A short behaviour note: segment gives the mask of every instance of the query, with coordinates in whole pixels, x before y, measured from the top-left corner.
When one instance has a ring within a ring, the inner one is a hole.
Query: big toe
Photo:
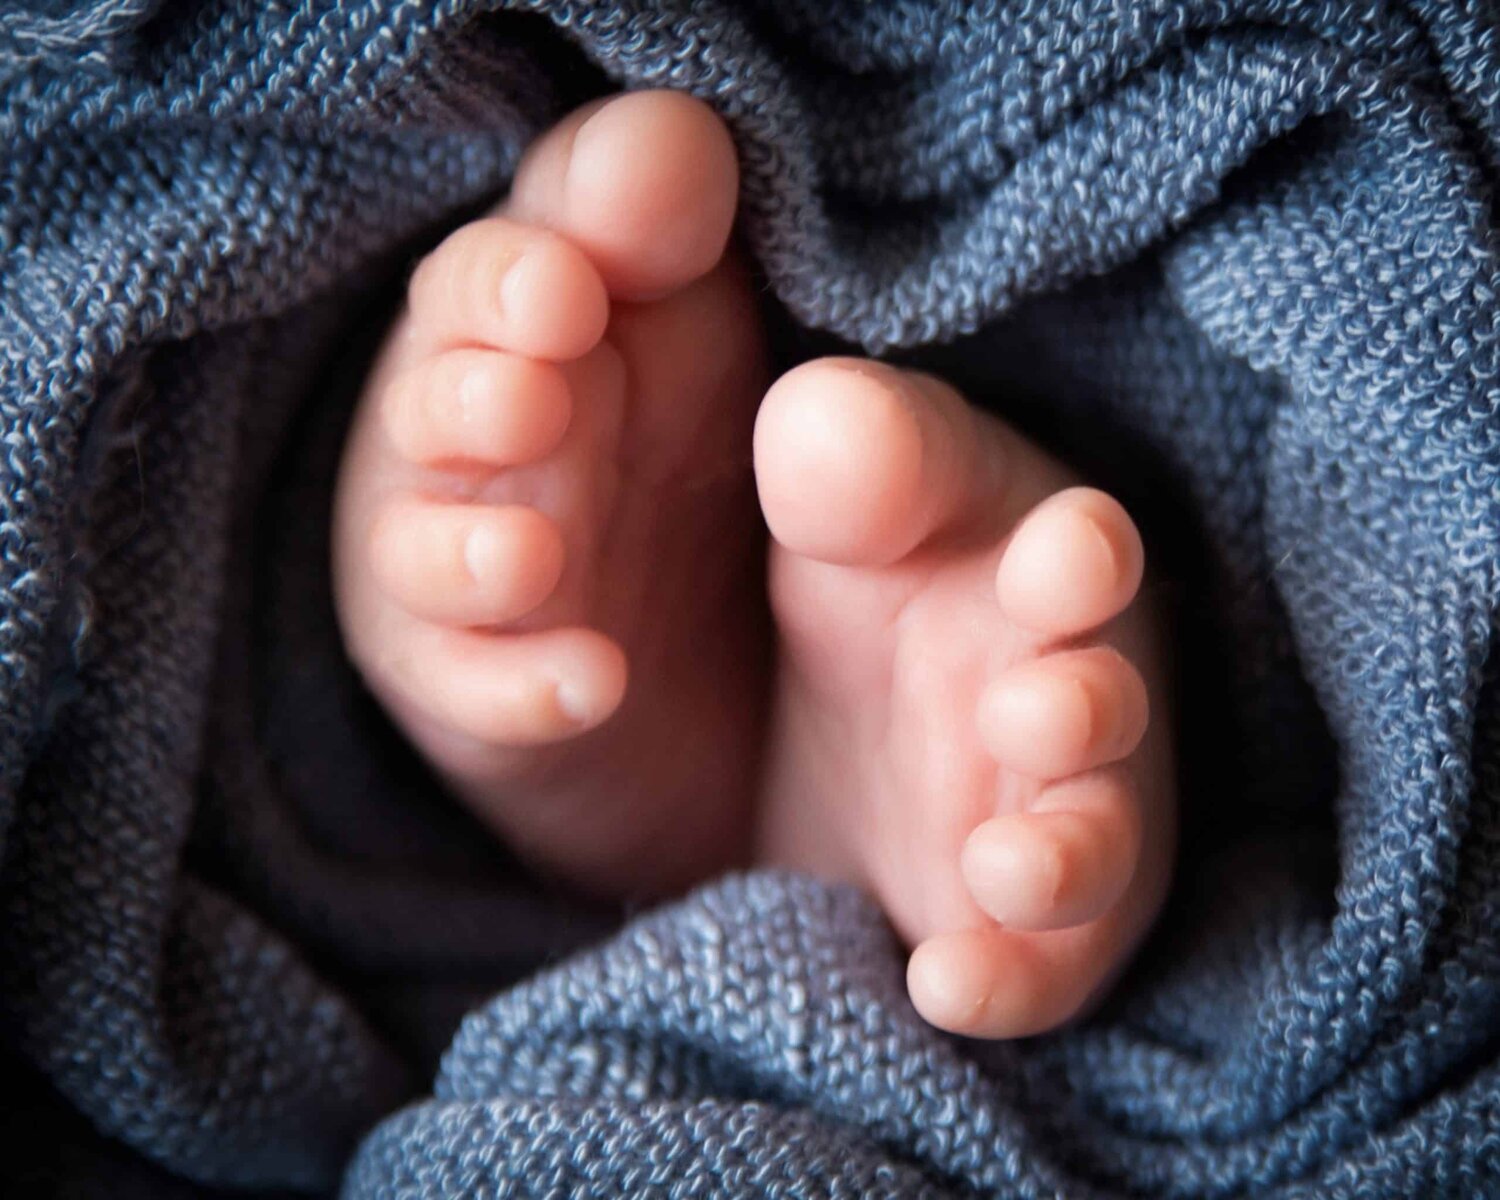
[[[720,118],[703,102],[673,91],[651,91],[621,95],[580,109],[548,132],[528,151],[518,171],[507,210],[514,218],[546,226],[566,236],[588,254],[612,294],[626,298],[647,298],[669,292],[707,273],[721,259],[732,229],[738,190],[738,165],[733,140]]]
[[[755,466],[762,507],[773,536],[786,550],[824,562],[865,566],[887,566],[976,511],[1000,489],[1002,456],[961,396],[935,379],[872,361],[834,358],[805,363],[782,376],[768,392],[758,413],[754,444]]]

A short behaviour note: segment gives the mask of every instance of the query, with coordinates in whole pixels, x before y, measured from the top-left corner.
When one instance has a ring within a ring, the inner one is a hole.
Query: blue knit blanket
[[[1469,1197],[1500,1194],[1500,460],[1496,174],[1500,166],[1500,17],[1492,0],[659,0],[281,0],[8,0],[0,6],[0,1075],[0,1192],[192,1196],[226,1186],[364,1197],[523,1196]],[[825,337],[934,366],[1137,502],[1160,550],[1181,662],[1184,848],[1166,921],[1107,1007],[1083,1027],[1022,1044],[968,1045],[925,1028],[903,999],[901,949],[861,895],[774,873],[730,878],[651,914],[594,912],[529,880],[433,786],[358,688],[339,654],[326,583],[327,489],[352,388],[414,255],[502,192],[520,147],[570,105],[610,87],[695,92],[726,116],[743,155],[743,235],[791,357]]]

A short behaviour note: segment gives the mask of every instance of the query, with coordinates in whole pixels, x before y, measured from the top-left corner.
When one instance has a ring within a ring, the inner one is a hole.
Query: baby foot
[[[737,163],[729,133],[705,105],[673,93],[635,93],[586,107],[550,131],[525,155],[510,197],[495,214],[459,229],[420,264],[359,405],[341,469],[335,516],[335,594],[348,652],[395,720],[457,793],[530,860],[589,890],[616,895],[672,891],[738,859],[746,847],[768,655],[762,580],[764,535],[755,507],[750,451],[753,412],[767,382],[758,316],[748,284],[725,254],[737,193]]]
[[[1047,1031],[1077,1015],[1101,992],[1146,929],[1166,889],[1174,836],[1173,776],[1166,722],[1147,713],[1164,698],[1162,660],[1139,591],[1144,557],[1136,528],[1115,500],[1083,486],[1044,452],[931,377],[861,360],[827,359],[800,366],[773,385],[758,414],[754,449],[761,502],[774,539],[769,590],[783,645],[758,841],[762,860],[850,879],[871,889],[914,950],[907,976],[912,1000],[925,1019],[950,1031],[980,1037],[1016,1037]]]

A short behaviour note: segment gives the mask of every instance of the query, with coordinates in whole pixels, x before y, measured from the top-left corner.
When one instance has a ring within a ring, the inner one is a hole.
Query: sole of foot
[[[768,382],[759,322],[750,285],[728,248],[738,189],[736,154],[725,125],[702,103],[670,92],[624,94],[573,113],[527,150],[510,194],[494,213],[456,230],[419,264],[360,401],[339,475],[333,549],[336,602],[347,649],[371,688],[448,786],[537,867],[572,885],[607,896],[667,894],[743,857],[769,661],[763,582],[764,533],[755,506],[750,443],[755,407]]]
[[[774,384],[759,409],[754,446],[759,496],[771,531],[770,592],[782,649],[757,847],[763,860],[856,882],[872,890],[910,946],[908,990],[921,1015],[944,1030],[977,1037],[1010,1038],[1046,1032],[1084,1013],[1117,973],[1149,925],[1166,889],[1175,835],[1173,780],[1162,658],[1152,615],[1140,595],[1144,566],[1141,538],[1125,511],[1003,423],[929,376],[859,359],[823,359],[796,368]]]

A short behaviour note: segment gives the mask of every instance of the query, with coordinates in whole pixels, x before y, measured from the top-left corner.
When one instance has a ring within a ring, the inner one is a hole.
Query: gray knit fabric
[[[1486,0],[796,0],[567,3],[13,0],[0,6],[0,869],[0,1175],[20,1195],[189,1195],[221,1188],[393,1196],[1480,1196],[1500,1193],[1500,756],[1495,667],[1500,541],[1495,175],[1500,127],[1500,21]],[[968,1046],[923,1027],[903,999],[902,952],[862,897],[773,873],[726,879],[663,911],[616,921],[529,881],[428,779],[348,673],[330,616],[326,560],[329,483],[351,394],[413,255],[501,192],[526,139],[588,94],[638,85],[691,90],[726,115],[743,155],[743,230],[791,359],[835,339],[920,360],[1066,453],[1143,514],[1168,574],[1181,663],[1184,834],[1181,868],[1163,928],[1110,1005],[1086,1026],[1023,1044]]]

